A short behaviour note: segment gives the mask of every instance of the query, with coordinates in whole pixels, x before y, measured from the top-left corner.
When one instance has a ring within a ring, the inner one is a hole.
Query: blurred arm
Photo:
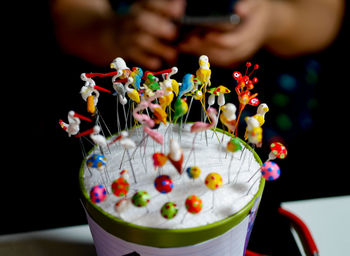
[[[269,50],[283,56],[290,56],[313,52],[321,50],[329,45],[336,37],[341,25],[344,14],[345,4],[345,0],[292,0],[288,1],[270,0],[270,33],[267,38],[265,45]]]

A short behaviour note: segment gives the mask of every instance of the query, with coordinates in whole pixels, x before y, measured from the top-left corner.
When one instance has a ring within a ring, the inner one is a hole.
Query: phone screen
[[[186,9],[186,16],[222,16],[229,15],[233,14],[234,10],[234,6],[237,1],[238,0],[225,0],[215,1],[217,2],[213,1],[206,2],[202,0],[187,0]]]
[[[209,3],[197,0],[188,0],[187,2],[185,15],[182,20],[181,23],[185,25],[211,25],[227,23],[230,24],[238,24],[240,21],[240,17],[234,13],[234,6],[237,0],[221,0],[218,4],[214,4],[213,0]]]

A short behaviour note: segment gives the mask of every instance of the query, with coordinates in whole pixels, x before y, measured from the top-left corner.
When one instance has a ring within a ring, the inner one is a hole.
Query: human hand
[[[263,45],[265,41],[269,36],[269,23],[270,21],[269,16],[271,15],[268,0],[240,0],[235,7],[235,13],[241,17],[241,24],[228,26],[229,25],[222,26],[218,25],[215,27],[212,26],[204,32],[198,33],[195,31],[186,38],[179,46],[179,51],[199,56],[203,54],[208,56],[211,62],[217,66],[229,67],[238,63],[244,61],[254,55]]]
[[[125,17],[121,17],[115,29],[116,33],[116,43],[120,52],[118,56],[122,56],[127,60],[142,64],[143,67],[153,70],[160,68],[163,61],[170,63],[174,63],[177,58],[177,49],[171,44],[178,37],[178,28],[172,21],[181,17],[185,10],[185,0],[145,0],[137,2],[130,8],[130,14]]]
[[[123,57],[126,61],[130,61],[152,70],[159,68],[163,61],[170,63],[176,59],[177,53],[171,43],[177,36],[177,28],[172,22],[173,19],[177,19],[182,16],[185,8],[185,0],[143,0],[135,1],[127,15],[119,15],[112,9],[108,0],[55,0],[51,6],[51,10],[56,36],[61,48],[66,52],[86,60],[96,65],[105,66],[109,64],[115,57]]]

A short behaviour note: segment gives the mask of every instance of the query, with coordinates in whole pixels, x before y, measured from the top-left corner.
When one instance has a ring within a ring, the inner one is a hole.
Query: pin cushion
[[[186,125],[181,134],[181,141],[182,151],[185,156],[196,154],[194,163],[194,158],[185,159],[187,166],[195,166],[201,170],[200,176],[196,179],[191,178],[185,171],[181,175],[169,161],[160,168],[155,167],[152,160],[154,152],[161,149],[160,145],[155,147],[151,144],[144,152],[144,157],[149,160],[144,164],[140,153],[136,149],[133,160],[133,166],[137,180],[136,185],[131,178],[129,191],[123,190],[127,194],[119,197],[112,191],[120,191],[125,185],[124,179],[119,178],[121,170],[108,167],[117,166],[122,162],[122,169],[131,168],[127,159],[122,159],[124,149],[117,144],[110,146],[110,153],[106,154],[108,174],[100,170],[89,167],[83,162],[80,172],[80,181],[82,192],[82,199],[96,245],[107,241],[120,247],[108,250],[105,246],[96,248],[99,255],[122,255],[136,251],[139,255],[151,248],[153,255],[162,255],[168,250],[172,252],[178,250],[179,255],[186,255],[191,247],[200,249],[203,244],[216,244],[230,234],[235,234],[241,238],[236,241],[230,241],[238,245],[240,254],[229,254],[238,256],[243,253],[248,236],[248,232],[254,220],[251,216],[255,216],[263,191],[265,180],[260,174],[248,184],[244,184],[262,163],[256,153],[240,139],[241,149],[225,157],[225,145],[221,144],[213,131],[208,131],[208,147],[205,140],[196,142],[194,150],[192,150],[193,134],[190,133],[190,125]],[[102,202],[96,203],[87,192],[92,185],[106,181],[109,193],[106,199]],[[122,198],[131,202],[122,212],[116,212],[114,205]],[[137,145],[143,138],[137,135],[142,127],[137,127],[130,137]],[[222,135],[221,130],[216,130],[220,139],[223,135],[225,140],[229,141],[230,137],[226,134]],[[232,180],[240,167],[241,171],[235,184]],[[162,125],[157,129],[161,132],[165,132],[168,126]],[[173,139],[178,140],[179,133],[173,133]],[[252,183],[254,187],[246,194]],[[111,137],[108,141],[113,141],[116,136]],[[96,147],[90,153],[100,150]],[[117,183],[121,183],[119,189],[116,189]],[[230,171],[231,183],[228,182]],[[107,183],[108,177],[113,181]],[[184,162],[183,168],[187,169]],[[171,146],[165,143],[165,147]]]
[[[82,201],[98,255],[105,256],[141,255],[146,256],[182,255],[219,256],[241,256],[245,253],[266,180],[276,180],[280,174],[279,166],[270,161],[263,164],[253,148],[262,146],[262,126],[265,122],[265,115],[269,110],[265,103],[259,105],[258,94],[252,92],[259,79],[249,77],[260,67],[254,64],[252,72],[248,73],[252,63],[246,63],[246,74],[235,71],[232,76],[236,83],[234,90],[222,85],[215,87],[211,80],[211,71],[208,56],[202,55],[199,59],[199,67],[194,74],[185,74],[180,82],[172,78],[178,71],[177,66],[157,72],[144,71],[139,67],[129,68],[121,57],[114,59],[110,66],[114,71],[107,73],[84,73],[80,76],[85,85],[79,90],[91,119],[78,114],[68,115],[68,123],[59,120],[60,126],[70,135],[79,138],[84,157],[79,174]],[[106,138],[105,133],[111,131],[97,110],[101,95],[108,95],[116,98],[117,133]],[[256,115],[245,118],[246,128],[243,141],[237,135],[239,120],[244,109],[247,106],[258,107]],[[268,161],[277,158],[282,159],[287,155],[286,148],[277,142],[272,146]],[[193,102],[202,108],[203,117],[193,123],[186,122]],[[94,78],[112,77],[113,92],[103,87],[97,86]],[[225,103],[225,95],[232,91],[237,94],[238,106],[230,102]],[[92,123],[93,128],[80,132],[80,119]],[[89,135],[88,140],[95,145],[88,153],[81,138]],[[124,119],[125,129],[121,129],[121,119]]]

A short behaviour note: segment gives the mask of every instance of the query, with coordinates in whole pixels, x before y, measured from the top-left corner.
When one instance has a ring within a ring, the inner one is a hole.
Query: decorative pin
[[[146,207],[150,201],[151,197],[148,192],[141,190],[139,191],[138,191],[133,195],[132,199],[131,199],[134,206],[139,207]]]
[[[168,158],[179,174],[181,175],[183,171],[182,165],[184,156],[183,152],[180,146],[175,140],[171,139],[170,142],[170,151],[168,155]]]
[[[231,166],[233,159],[234,153],[238,151],[242,150],[242,146],[240,140],[236,137],[232,137],[230,141],[227,143],[226,150],[232,153],[231,158],[228,169],[228,183],[232,182],[231,181]],[[240,167],[236,175],[235,179],[237,179],[241,168]]]
[[[233,134],[236,128],[236,122],[237,124],[236,117],[236,107],[235,105],[231,103],[228,103],[220,107],[220,109],[222,112],[220,115],[220,120],[223,125],[228,129],[228,132]],[[223,141],[224,136],[224,132],[222,138]]]
[[[280,168],[275,162],[271,161],[267,161],[263,163],[263,164],[258,170],[248,181],[249,182],[260,170],[262,175],[266,181],[270,181],[277,180],[280,176],[281,173]],[[247,195],[248,195],[253,187],[260,179],[260,177],[256,179],[250,187],[246,194]]]
[[[172,219],[176,216],[178,212],[178,208],[176,204],[173,202],[168,202],[164,204],[161,209],[160,212],[163,218],[168,219],[168,220]]]
[[[205,184],[211,191],[212,189],[212,204],[211,209],[213,209],[215,205],[215,192],[218,188],[222,187],[223,183],[223,181],[221,175],[217,173],[213,172],[208,174],[205,180]]]
[[[259,100],[255,97],[259,94],[256,93],[252,95],[251,95],[250,91],[254,88],[254,84],[258,83],[258,78],[252,78],[254,79],[250,80],[250,76],[253,72],[259,68],[259,65],[255,64],[253,70],[248,76],[247,73],[250,66],[251,68],[251,63],[247,61],[246,65],[247,69],[246,68],[246,73],[243,77],[241,73],[237,71],[233,72],[233,78],[237,81],[237,85],[235,88],[235,90],[238,96],[239,104],[239,111],[237,121],[237,125],[235,133],[235,136],[237,136],[237,129],[240,118],[241,115],[243,110],[247,104],[254,106],[260,105],[259,104]]]
[[[175,113],[174,114],[173,119],[173,123],[176,124],[179,118],[186,114],[188,111],[188,105],[185,99],[179,98],[178,97],[174,104]]]
[[[191,166],[193,167],[188,167],[186,170],[186,172],[189,178],[194,180],[200,177],[201,171],[201,169],[197,166]]]
[[[103,202],[106,198],[107,197],[107,193],[106,188],[102,185],[97,185],[93,187],[92,188],[90,191],[90,198],[93,203],[99,203]]]
[[[69,111],[68,114],[68,124],[64,122],[61,120],[59,120],[59,123],[62,128],[63,129],[67,132],[69,137],[72,135],[77,135],[80,129],[80,123],[81,123],[80,119],[90,122],[92,122],[92,120],[91,119],[77,113],[73,111]]]
[[[96,168],[100,170],[102,170],[102,167],[106,165],[107,160],[106,157],[102,154],[93,154],[92,156],[87,159],[86,163],[88,167]]]
[[[171,192],[174,186],[173,182],[170,177],[171,176],[165,175],[161,175],[157,177],[154,182],[154,185],[157,190],[158,191],[163,194],[166,194]]]
[[[129,183],[124,177],[120,177],[113,181],[113,182],[111,186],[112,191],[115,196],[120,197],[126,197],[127,194],[129,190]]]
[[[116,69],[116,73],[112,78],[112,82],[114,82],[117,78],[122,79],[128,78],[131,72],[131,70],[127,67],[126,63],[123,58],[119,57],[118,57],[114,59],[110,65],[111,70],[112,69]]]
[[[283,159],[287,156],[287,152],[288,153],[286,148],[282,143],[278,142],[273,142],[275,143],[271,143],[270,147],[271,151],[269,154],[268,160],[273,160],[277,158],[282,159]]]
[[[107,158],[102,154],[93,154],[92,156],[87,159],[86,163],[91,175],[92,175],[92,171],[91,173],[90,168],[95,168],[100,171],[104,171],[107,180],[110,180],[107,169],[106,170]],[[106,186],[107,182],[105,181],[104,180],[102,173],[101,174],[102,183]]]
[[[203,206],[202,200],[199,197],[195,195],[191,195],[186,198],[185,205],[187,211],[184,215],[182,220],[181,223],[183,223],[188,213],[195,214],[197,214],[202,210]]]
[[[185,74],[185,76],[183,78],[181,86],[179,88],[178,99],[182,97],[187,93],[191,92],[193,90],[194,86],[194,75],[190,74]]]
[[[214,104],[215,104],[215,100],[216,96],[218,97],[218,101],[219,108],[218,117],[220,116],[221,108],[225,103],[225,99],[224,95],[231,92],[228,88],[222,85],[219,86],[215,88],[211,88],[208,92],[210,95],[208,99],[208,103],[209,107]],[[217,127],[217,123],[214,128],[215,131]]]
[[[205,88],[208,86],[210,87],[211,85],[211,80],[210,82],[211,77],[211,73],[209,60],[208,56],[205,55],[201,55],[199,58],[199,69],[197,69],[196,73],[196,77],[200,80],[202,84]]]
[[[156,170],[158,169],[156,168],[163,167],[168,160],[168,157],[164,154],[160,152],[155,152],[157,153],[154,153],[152,157],[153,159],[153,164]]]
[[[262,129],[259,124],[259,122],[256,118],[252,117],[246,117],[245,120],[247,124],[246,133],[246,137],[249,143],[250,143],[257,146],[257,147],[261,147],[262,143]]]

